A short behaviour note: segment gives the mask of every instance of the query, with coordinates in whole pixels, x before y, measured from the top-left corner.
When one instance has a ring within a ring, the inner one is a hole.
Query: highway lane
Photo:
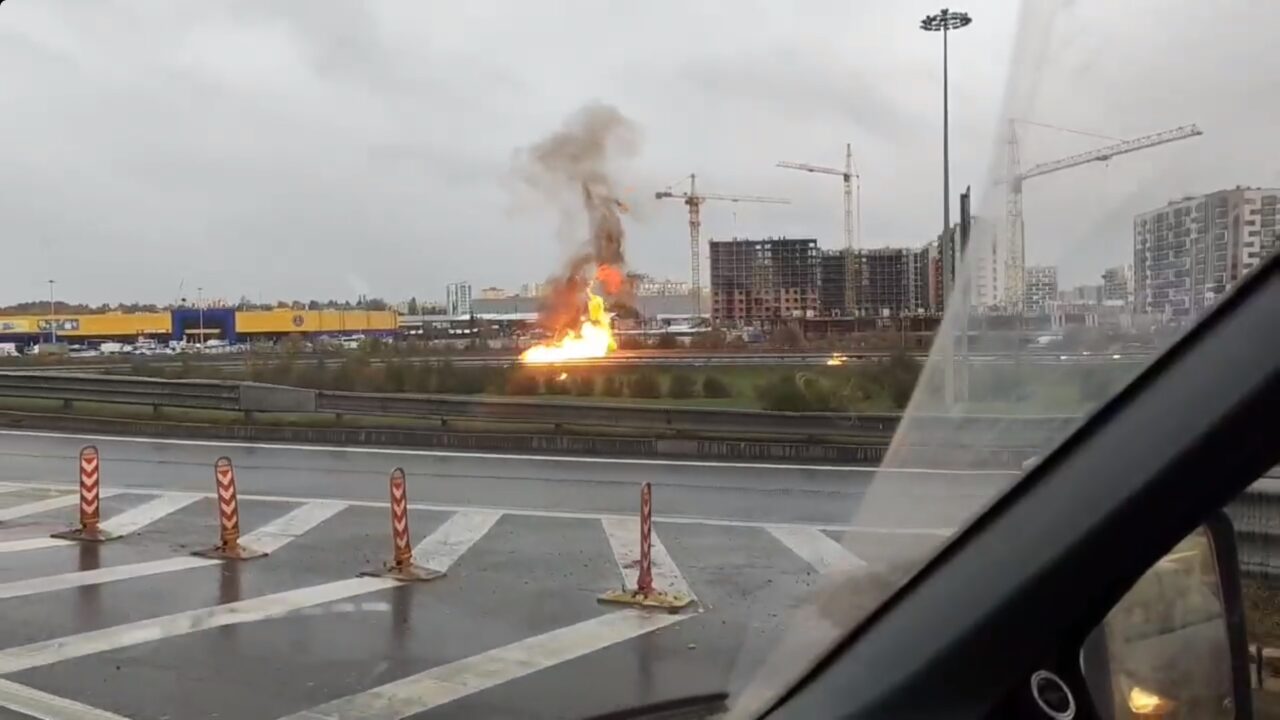
[[[56,720],[183,717],[290,718],[351,717],[573,717],[616,710],[632,704],[742,687],[788,631],[787,622],[822,581],[821,571],[860,572],[923,558],[943,540],[945,532],[1011,477],[992,473],[887,472],[858,468],[474,455],[365,448],[322,448],[83,437],[0,432],[0,618],[0,718],[11,710]],[[684,588],[696,601],[678,616],[599,604],[598,595],[633,578],[638,484],[646,479],[655,484],[655,577],[668,588]],[[47,534],[74,520],[76,452],[89,441],[100,448],[106,525],[133,518],[134,533],[103,546],[49,542]],[[409,585],[353,575],[390,558],[386,472],[397,464],[408,470],[416,560],[448,572],[438,581]],[[268,558],[226,564],[189,556],[219,536],[211,462],[224,453],[236,461],[245,545],[272,548]],[[872,481],[901,486],[909,522],[885,528],[858,511]]]
[[[484,454],[369,448],[335,448],[224,443],[213,441],[132,440],[34,433],[0,433],[0,481],[72,482],[80,446],[96,443],[103,458],[105,484],[129,488],[208,491],[213,487],[212,463],[220,454],[232,457],[238,469],[242,493],[373,501],[385,501],[387,472],[398,465],[408,474],[410,497],[414,502],[440,505],[589,513],[632,513],[636,511],[639,484],[648,480],[655,486],[655,512],[658,516],[848,526],[877,471],[873,468],[648,460]],[[950,528],[1010,480],[1009,472],[883,471],[880,477],[907,496],[942,494],[946,502],[920,504],[919,524],[899,524],[894,527]],[[876,528],[874,517],[857,524]]]

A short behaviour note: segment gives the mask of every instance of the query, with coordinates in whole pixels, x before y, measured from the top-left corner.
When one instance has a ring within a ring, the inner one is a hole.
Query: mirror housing
[[[1233,526],[1225,513],[1218,511],[1143,574],[1086,640],[1081,650],[1081,666],[1098,716],[1105,718],[1253,718],[1249,659],[1239,567]]]

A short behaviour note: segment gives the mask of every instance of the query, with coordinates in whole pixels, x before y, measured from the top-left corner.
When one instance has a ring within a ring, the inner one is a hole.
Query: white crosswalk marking
[[[283,615],[298,610],[396,586],[400,583],[395,579],[362,577],[303,588],[211,607],[198,609],[54,639],[0,651],[0,675],[84,656],[218,627],[257,621]],[[22,581],[0,586],[0,599],[5,588],[24,594],[130,577],[165,572],[221,562],[199,558],[181,558],[168,561],[171,566],[143,563]],[[417,549],[447,568],[488,531],[501,515],[493,513],[458,513],[424,540]],[[325,504],[309,503],[263,528],[275,528],[261,537],[277,543],[278,548],[342,509],[342,503]]]
[[[420,713],[449,702],[678,622],[690,615],[654,614],[631,610],[625,610],[604,615],[425,671],[282,719],[289,720],[396,720]]]
[[[260,528],[242,537],[239,542],[247,547],[268,553],[275,552],[292,540],[304,534],[327,519],[335,515],[348,506],[339,502],[311,502],[301,506]]]
[[[0,651],[0,674],[6,674],[85,656],[219,627],[253,622],[280,616],[303,608],[344,599],[396,586],[399,581],[383,578],[361,577],[312,586],[216,606],[197,609],[35,643]]]
[[[75,542],[45,536],[43,537],[26,538],[0,542],[0,553],[16,552],[71,545],[75,545]]]
[[[220,560],[184,556],[154,561],[52,575],[0,584],[0,599],[5,599],[64,589],[98,584],[218,564]]]
[[[477,541],[487,533],[501,516],[501,513],[481,511],[461,511],[454,514],[434,532],[414,548],[414,555],[417,562],[432,569],[444,572]]]
[[[124,717],[116,714],[6,680],[0,679],[0,706],[43,720],[129,720]]]
[[[770,533],[817,570],[824,573],[832,570],[849,571],[866,567],[867,563],[849,551],[840,544],[818,529],[789,526],[768,528]]]
[[[77,506],[80,501],[79,493],[71,493],[24,504],[0,509],[0,522],[7,521],[33,514],[64,508],[70,506]],[[119,492],[115,490],[102,490],[99,497],[108,497]]]
[[[162,495],[144,504],[127,510],[114,517],[101,522],[101,529],[115,535],[129,535],[165,516],[190,504],[200,498],[186,495]]]
[[[639,572],[640,550],[640,523],[637,517],[606,517],[601,521],[624,580],[625,588],[635,589]],[[683,595],[696,600],[695,596],[659,538],[656,530],[651,530],[651,562],[653,579],[656,589],[664,592]]]

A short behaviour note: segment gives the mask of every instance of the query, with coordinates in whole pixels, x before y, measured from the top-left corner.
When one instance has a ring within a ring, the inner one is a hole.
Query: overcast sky
[[[863,246],[920,245],[935,237],[941,225],[941,37],[917,29],[937,1],[651,2],[354,2],[350,0],[9,0],[0,7],[0,125],[6,148],[0,167],[0,209],[5,235],[0,303],[42,297],[52,277],[62,298],[77,301],[169,301],[202,285],[207,296],[276,299],[374,296],[439,299],[450,280],[515,288],[555,272],[569,252],[552,209],[512,197],[512,155],[556,130],[566,117],[589,101],[612,103],[640,128],[639,154],[616,167],[616,179],[635,211],[627,220],[630,267],[661,277],[688,278],[687,223],[683,206],[652,194],[693,171],[705,191],[784,196],[791,206],[707,203],[702,237],[812,235],[829,248],[842,244],[840,180],[773,168],[778,159],[838,166],[850,141],[862,176]],[[1060,263],[1064,286],[1094,281],[1104,266],[1131,260],[1131,217],[1178,195],[1240,184],[1280,185],[1276,137],[1280,55],[1268,44],[1280,22],[1280,4],[1270,0],[1086,0],[1033,3],[1021,20],[1008,1],[969,0],[975,24],[951,37],[952,187],[973,184],[982,213],[1002,213],[990,169],[1004,166],[1001,118],[1009,115],[1124,138],[1196,121],[1206,136],[1028,182],[1026,191],[1028,261]],[[1028,126],[1021,131],[1024,166],[1104,144],[1108,141]]]

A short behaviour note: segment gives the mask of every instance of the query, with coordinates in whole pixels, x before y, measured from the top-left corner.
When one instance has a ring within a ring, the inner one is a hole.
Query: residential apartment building
[[[1023,296],[1023,311],[1026,316],[1037,316],[1047,314],[1052,304],[1058,302],[1057,266],[1025,266],[1024,271]]]
[[[491,286],[482,289],[480,292],[480,297],[484,299],[500,299],[512,296],[506,289],[498,287]]]
[[[1126,264],[1105,269],[1101,277],[1102,281],[1101,302],[1111,305],[1131,306],[1133,302],[1133,266]]]
[[[467,281],[446,284],[446,314],[455,317],[472,315],[472,293],[471,286]]]
[[[637,296],[649,297],[670,296],[686,296],[691,293],[689,281],[656,280],[648,276],[644,277],[633,284],[634,291]]]
[[[1080,285],[1073,288],[1058,290],[1056,299],[1058,303],[1074,305],[1102,305],[1104,286],[1099,284],[1093,285]]]
[[[819,273],[821,254],[816,239],[772,237],[759,240],[737,239],[710,242],[710,269],[713,322],[757,324],[789,318],[818,316],[819,312]]]
[[[1195,318],[1226,292],[1243,276],[1276,250],[1280,189],[1237,188],[1174,200],[1161,208],[1136,215],[1134,219],[1133,261],[1134,312],[1177,320]]]

